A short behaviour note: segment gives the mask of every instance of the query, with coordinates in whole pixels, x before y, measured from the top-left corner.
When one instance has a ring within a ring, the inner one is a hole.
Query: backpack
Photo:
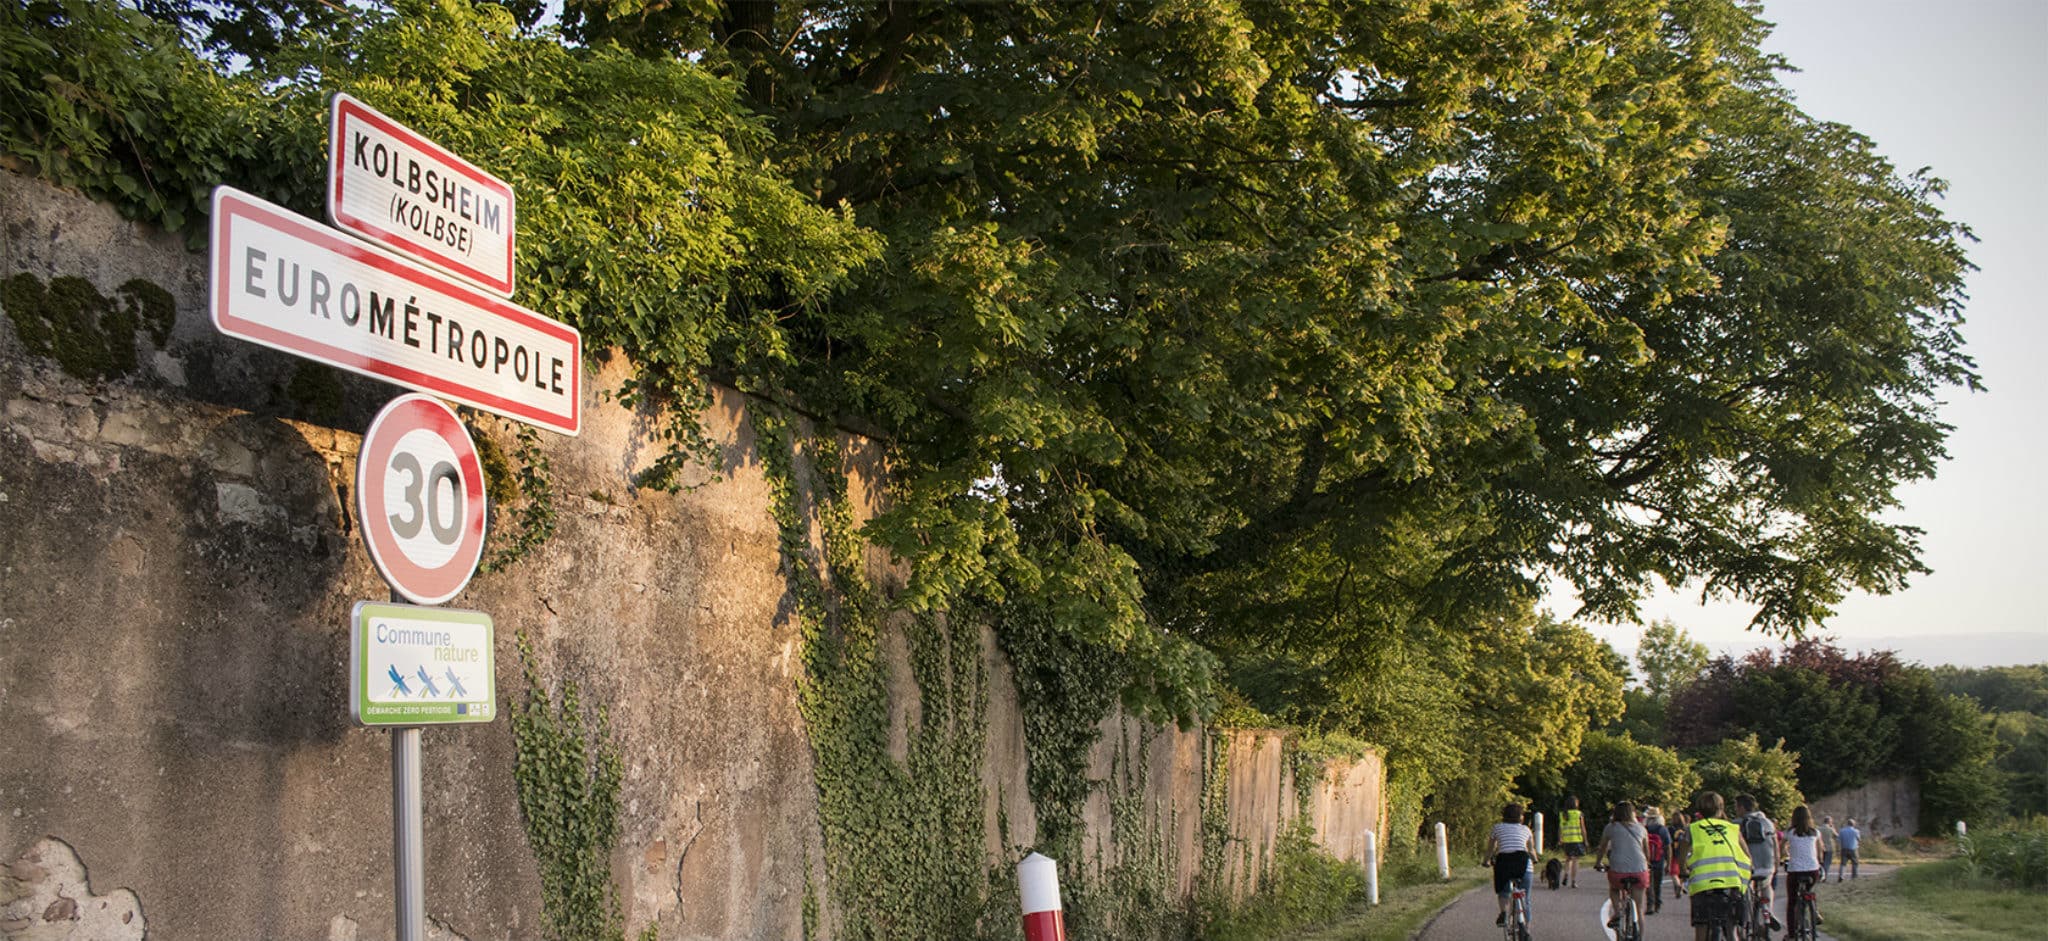
[[[1659,833],[1652,832],[1647,835],[1646,846],[1646,854],[1648,861],[1653,863],[1662,862],[1665,858],[1665,840]]]
[[[1744,817],[1741,823],[1741,832],[1745,841],[1750,844],[1761,844],[1769,842],[1770,835],[1767,821],[1759,814],[1752,814]]]

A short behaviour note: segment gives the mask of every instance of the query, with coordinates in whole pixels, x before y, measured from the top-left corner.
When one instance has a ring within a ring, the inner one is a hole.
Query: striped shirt
[[[1519,823],[1500,822],[1495,824],[1491,831],[1491,836],[1501,853],[1528,852],[1533,841],[1533,835],[1529,828]]]

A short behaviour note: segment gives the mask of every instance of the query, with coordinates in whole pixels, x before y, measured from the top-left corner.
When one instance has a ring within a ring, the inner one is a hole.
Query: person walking
[[[1717,924],[1739,924],[1743,916],[1744,891],[1750,881],[1751,865],[1745,843],[1736,824],[1721,818],[1725,811],[1724,800],[1717,792],[1701,792],[1696,801],[1697,819],[1683,830],[1678,851],[1684,860],[1683,870],[1691,897],[1691,923],[1694,927],[1695,941],[1706,941],[1711,927]]]
[[[1839,835],[1831,815],[1825,815],[1819,828],[1821,836],[1820,853],[1821,870],[1824,878],[1825,873],[1831,866],[1839,848]]]
[[[1821,862],[1820,848],[1823,840],[1821,832],[1813,823],[1808,806],[1800,805],[1793,812],[1790,827],[1785,838],[1786,852],[1786,923],[1794,923],[1793,906],[1803,893],[1825,878],[1825,864]],[[1814,904],[1814,925],[1818,926],[1824,923],[1816,900]]]
[[[1570,886],[1575,887],[1579,859],[1585,855],[1587,848],[1587,840],[1583,814],[1579,808],[1580,804],[1577,795],[1567,796],[1564,809],[1560,815],[1560,844],[1566,858],[1567,880]]]
[[[1600,869],[1602,861],[1611,859],[1611,865],[1606,868],[1612,915],[1606,924],[1609,929],[1619,927],[1624,895],[1633,898],[1638,912],[1646,911],[1644,893],[1649,882],[1645,827],[1637,821],[1634,806],[1630,801],[1620,801],[1614,807],[1595,854],[1595,870]]]
[[[1501,821],[1493,826],[1487,839],[1486,856],[1492,866],[1494,887],[1499,909],[1496,926],[1504,926],[1511,890],[1518,881],[1528,890],[1528,874],[1532,868],[1531,848],[1534,841],[1533,833],[1523,822],[1523,809],[1519,803],[1509,803],[1502,808]]]
[[[1672,839],[1670,830],[1664,822],[1660,808],[1650,807],[1645,810],[1645,848],[1650,879],[1647,914],[1656,914],[1661,910],[1665,869],[1667,868]]]
[[[1842,872],[1846,868],[1852,879],[1860,877],[1860,861],[1859,850],[1862,833],[1857,829],[1855,818],[1847,818],[1845,826],[1838,833],[1841,855],[1837,865],[1837,883],[1842,881]]]
[[[1674,899],[1688,894],[1682,874],[1683,858],[1678,846],[1683,842],[1687,829],[1695,818],[1689,811],[1682,809],[1677,812],[1670,830],[1672,839],[1668,849],[1667,871],[1670,876]]]

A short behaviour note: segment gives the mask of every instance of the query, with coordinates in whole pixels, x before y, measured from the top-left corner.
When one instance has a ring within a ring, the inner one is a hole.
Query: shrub
[[[1961,839],[1961,847],[1971,871],[2021,888],[2034,889],[2048,888],[2048,817],[2036,817],[2029,821],[1999,828]]]
[[[1364,876],[1359,866],[1337,860],[1318,850],[1306,822],[1298,819],[1281,834],[1272,865],[1257,892],[1239,906],[1212,901],[1201,936],[1208,941],[1252,941],[1256,939],[1290,937],[1299,929],[1335,921],[1364,893]]]

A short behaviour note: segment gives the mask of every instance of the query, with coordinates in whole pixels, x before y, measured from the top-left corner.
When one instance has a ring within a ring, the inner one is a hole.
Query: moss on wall
[[[99,380],[130,376],[138,369],[137,336],[144,332],[159,347],[166,343],[175,317],[175,304],[168,291],[143,279],[132,279],[117,289],[113,298],[105,296],[87,279],[61,275],[46,284],[33,274],[19,273],[0,283],[0,301],[26,349],[34,355],[54,358],[67,373],[83,379]]]

